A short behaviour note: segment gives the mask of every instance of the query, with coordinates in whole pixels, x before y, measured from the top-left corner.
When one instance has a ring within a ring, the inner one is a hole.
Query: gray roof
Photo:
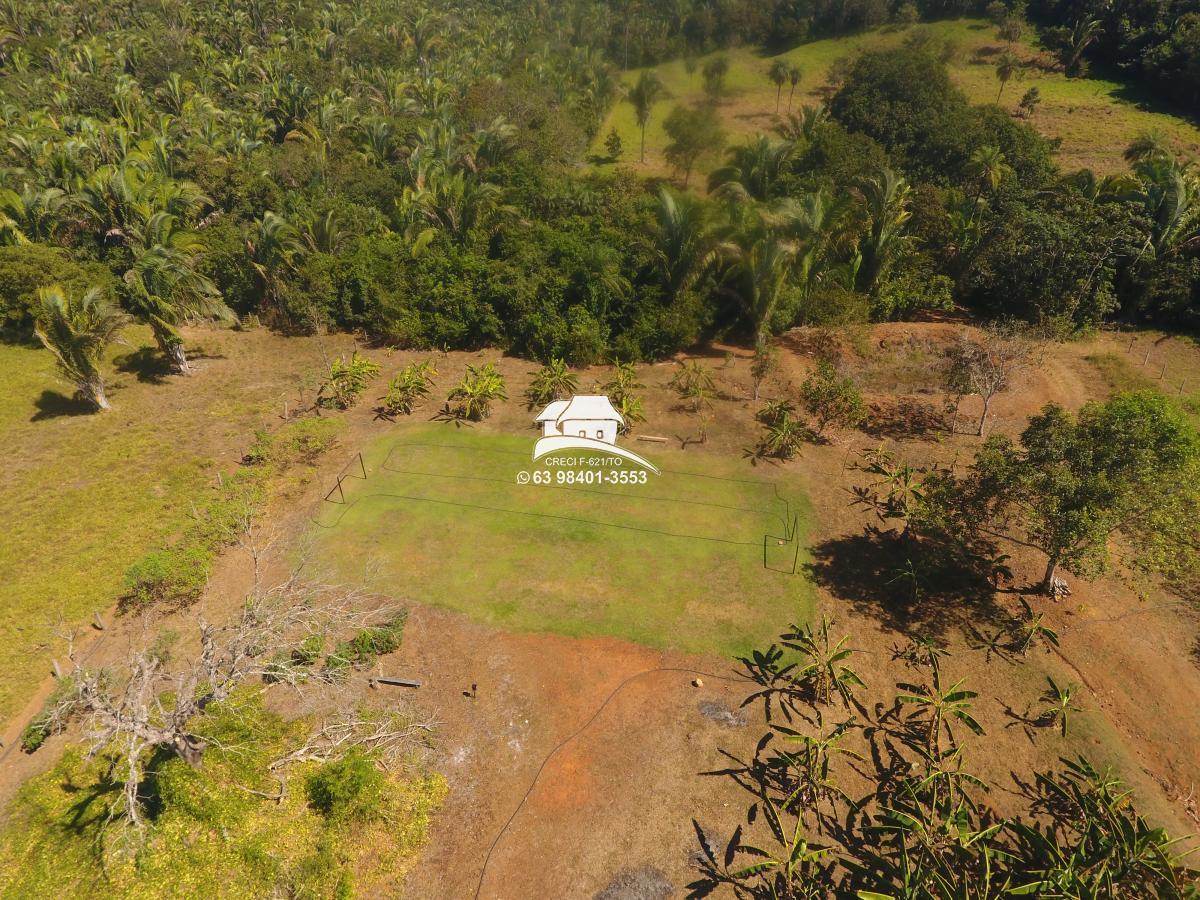
[[[624,420],[620,413],[614,408],[608,396],[602,395],[575,395],[557,417],[558,421],[574,420],[613,421],[624,426]]]
[[[549,403],[538,416],[535,421],[540,423],[546,421],[556,421],[562,412],[569,405],[570,401],[566,400],[556,400]]]

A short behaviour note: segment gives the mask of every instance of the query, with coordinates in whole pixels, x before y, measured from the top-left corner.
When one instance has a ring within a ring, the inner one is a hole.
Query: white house
[[[596,440],[615,445],[619,429],[624,426],[624,420],[606,395],[577,395],[569,400],[556,400],[549,404],[535,420],[542,425],[544,437],[566,436]]]

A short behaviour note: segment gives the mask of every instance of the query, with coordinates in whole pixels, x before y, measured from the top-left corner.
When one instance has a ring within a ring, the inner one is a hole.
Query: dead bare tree
[[[47,714],[47,729],[59,732],[72,720],[83,721],[89,759],[103,753],[113,757],[113,772],[120,772],[124,781],[123,797],[113,811],[137,829],[143,825],[139,789],[150,750],[166,749],[196,768],[213,739],[204,732],[204,712],[210,705],[226,701],[240,685],[266,680],[301,690],[333,682],[333,674],[279,665],[277,656],[313,635],[339,634],[373,626],[394,617],[397,611],[360,592],[315,584],[302,579],[302,566],[282,582],[268,589],[261,588],[261,546],[251,544],[255,585],[237,617],[225,625],[216,625],[198,618],[199,653],[172,668],[149,646],[133,651],[123,671],[76,669],[70,676],[71,688]],[[324,725],[295,758],[318,758],[316,746],[335,749],[353,741],[370,749],[385,749],[415,733],[392,722],[376,722],[359,715]]]
[[[961,334],[950,351],[946,373],[946,388],[958,399],[968,395],[980,395],[983,405],[976,432],[979,437],[983,435],[993,399],[998,394],[1009,390],[1020,373],[1034,363],[1041,344],[1026,330],[1014,324],[1003,323],[985,326],[976,339],[965,333]]]

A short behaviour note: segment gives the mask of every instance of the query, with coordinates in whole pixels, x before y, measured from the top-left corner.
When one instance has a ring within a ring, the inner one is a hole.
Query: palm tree
[[[860,244],[861,264],[857,270],[856,287],[863,293],[871,293],[883,281],[895,260],[907,246],[908,240],[904,233],[904,227],[911,215],[909,208],[911,189],[904,177],[885,167],[877,176],[858,180],[857,186],[864,199],[870,223],[868,231]]]
[[[278,214],[268,210],[258,219],[252,223],[250,234],[246,237],[246,251],[252,265],[263,283],[265,306],[278,307],[282,273],[294,267],[296,261],[304,249],[296,229]]]
[[[666,96],[665,86],[653,71],[643,71],[634,86],[628,93],[626,99],[634,106],[636,119],[641,135],[640,161],[645,163],[645,132],[654,104]]]
[[[971,211],[971,217],[974,218],[985,191],[996,192],[1006,176],[1013,171],[1007,164],[1004,155],[998,147],[993,145],[984,145],[973,152],[966,167],[967,175],[977,182],[977,189]]]
[[[69,204],[69,198],[63,190],[53,187],[41,189],[27,183],[19,193],[10,189],[0,189],[0,223],[9,223],[14,235],[13,243],[21,243],[25,241],[50,241],[61,223],[62,217]]]
[[[731,148],[728,152],[729,160],[726,165],[713,171],[709,179],[709,189],[721,197],[742,202],[750,199],[765,201],[775,196],[780,179],[788,173],[796,145],[789,141],[773,141],[765,135],[758,135],[745,144]]]
[[[1003,91],[1007,84],[1012,78],[1020,73],[1021,67],[1021,60],[1009,51],[1004,51],[996,65],[996,76],[1000,84],[997,96],[996,103],[999,104]]]
[[[1141,131],[1128,146],[1122,155],[1129,164],[1135,164],[1152,159],[1169,159],[1172,155],[1170,144],[1170,138],[1166,131],[1158,127],[1152,127]]]
[[[98,365],[106,348],[128,322],[127,316],[105,301],[96,287],[75,298],[56,284],[38,290],[39,305],[36,317],[35,333],[44,346],[55,356],[60,373],[74,384],[81,395],[99,410],[107,410],[112,407],[106,396],[103,378]]]
[[[160,350],[165,353],[175,374],[190,374],[191,370],[177,326],[193,319],[231,320],[233,315],[214,284],[194,269],[194,258],[178,248],[157,244],[140,255],[125,276],[124,296],[131,311],[150,326]]]
[[[1142,160],[1134,166],[1134,172],[1141,184],[1141,190],[1134,195],[1150,225],[1145,245],[1138,257],[1150,250],[1155,257],[1179,251],[1185,251],[1200,244],[1200,179],[1190,170],[1172,158],[1153,156]]]
[[[760,226],[745,230],[738,229],[731,238],[721,243],[718,248],[726,264],[729,282],[723,289],[739,298],[751,321],[755,344],[764,342],[769,335],[773,315],[785,293],[792,264],[796,256],[796,246],[765,227]]]
[[[799,113],[788,112],[785,121],[774,128],[775,133],[785,140],[797,144],[811,142],[820,127],[824,125],[830,119],[827,107],[823,104],[803,107]]]
[[[777,87],[776,108],[776,115],[778,115],[781,101],[781,97],[782,87],[788,79],[789,66],[786,61],[780,58],[773,61],[768,71],[768,78]]]
[[[706,206],[699,200],[689,195],[680,195],[663,186],[659,192],[653,219],[643,243],[653,258],[667,300],[672,301],[682,292],[690,288],[716,260]]]
[[[803,76],[803,70],[799,65],[793,64],[788,67],[787,75],[790,86],[788,112],[790,115],[792,109],[792,105],[795,91]]]

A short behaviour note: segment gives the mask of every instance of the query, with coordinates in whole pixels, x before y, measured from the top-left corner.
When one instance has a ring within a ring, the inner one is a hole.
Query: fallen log
[[[635,440],[642,441],[660,443],[668,443],[669,439],[665,437],[649,435],[635,435]]]
[[[389,677],[380,676],[370,679],[371,685],[381,684],[414,688],[420,688],[422,683],[418,681]]]

